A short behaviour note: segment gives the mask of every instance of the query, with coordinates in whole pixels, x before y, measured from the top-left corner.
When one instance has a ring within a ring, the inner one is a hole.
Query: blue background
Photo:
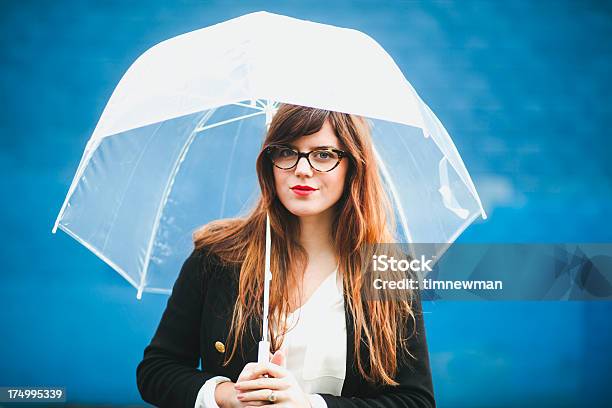
[[[0,295],[0,386],[51,385],[66,386],[70,403],[128,405],[142,403],[135,384],[135,368],[158,323],[167,297],[149,294],[137,302],[133,288],[94,255],[64,234],[50,235],[52,227],[86,143],[115,85],[136,57],[161,40],[261,9],[301,18],[359,29],[375,38],[395,59],[407,78],[447,127],[473,178],[490,219],[473,224],[459,239],[465,242],[612,242],[612,187],[611,140],[609,131],[612,59],[612,4],[601,1],[465,1],[459,2],[293,1],[275,5],[270,2],[136,1],[5,1],[0,2],[0,164],[2,185],[0,250],[2,257]],[[612,398],[609,370],[612,365],[612,302],[515,302],[447,303],[426,304],[428,336],[435,389],[440,407],[601,406]]]

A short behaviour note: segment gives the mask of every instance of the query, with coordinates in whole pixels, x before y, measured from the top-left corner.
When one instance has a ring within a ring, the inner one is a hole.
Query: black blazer
[[[200,389],[207,380],[218,375],[226,376],[235,382],[246,363],[257,361],[257,348],[262,326],[251,325],[253,336],[247,331],[243,337],[242,345],[246,353],[245,359],[238,352],[227,367],[222,366],[224,352],[230,352],[229,348],[224,350],[234,304],[237,299],[239,268],[223,266],[216,257],[203,250],[195,250],[184,263],[168,300],[167,305],[152,341],[144,350],[144,357],[137,368],[137,383],[141,396],[145,401],[160,407],[193,408]],[[409,342],[409,350],[417,359],[410,359],[410,365],[399,365],[399,371],[395,378],[399,386],[374,386],[364,381],[353,363],[354,357],[353,325],[345,295],[345,310],[347,334],[347,350],[346,373],[341,395],[321,394],[329,408],[362,407],[435,407],[427,346],[419,302],[415,306],[417,336],[412,336]],[[366,358],[365,367],[368,367],[368,350],[363,342],[361,352]]]

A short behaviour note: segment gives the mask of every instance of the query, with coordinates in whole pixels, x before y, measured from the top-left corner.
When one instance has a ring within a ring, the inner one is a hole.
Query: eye
[[[278,152],[278,157],[281,158],[285,158],[295,156],[295,152],[291,149],[287,148],[281,148]]]
[[[314,154],[315,159],[320,160],[328,160],[335,159],[338,157],[337,156],[334,152],[330,151],[315,151]]]

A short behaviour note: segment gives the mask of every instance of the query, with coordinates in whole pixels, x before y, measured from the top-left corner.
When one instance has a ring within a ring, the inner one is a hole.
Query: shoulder
[[[193,258],[197,260],[202,264],[211,264],[219,263],[219,260],[215,253],[212,249],[211,245],[203,245],[199,246],[194,246],[190,258]]]
[[[178,278],[178,280],[188,281],[194,283],[198,282],[202,283],[203,280],[206,280],[215,262],[214,256],[208,248],[203,247],[201,248],[193,248],[188,256],[183,262]]]
[[[181,299],[180,303],[190,303],[195,305],[201,302],[212,294],[214,299],[219,294],[227,294],[229,290],[233,287],[232,283],[234,279],[227,279],[234,275],[233,271],[228,267],[222,264],[214,253],[207,247],[194,248],[182,265],[180,272],[173,286],[171,299]]]
[[[194,247],[192,251],[185,261],[183,266],[195,271],[203,277],[211,273],[212,270],[222,265],[218,257],[209,246],[203,246],[199,247]]]

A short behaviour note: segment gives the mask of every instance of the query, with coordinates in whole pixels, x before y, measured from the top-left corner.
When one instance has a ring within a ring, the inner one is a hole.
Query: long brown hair
[[[299,220],[282,205],[275,192],[272,164],[263,152],[266,145],[288,143],[297,138],[315,133],[321,129],[326,120],[330,123],[344,150],[348,153],[350,162],[345,181],[344,191],[335,208],[332,232],[339,263],[338,273],[342,276],[344,294],[353,320],[356,367],[367,382],[394,385],[399,384],[393,379],[397,372],[398,359],[411,354],[405,347],[407,328],[406,317],[414,319],[409,296],[404,300],[387,301],[373,300],[371,285],[364,284],[363,267],[370,259],[362,249],[373,244],[395,242],[394,214],[383,187],[376,163],[367,121],[360,116],[282,103],[272,121],[256,163],[256,169],[262,194],[260,199],[246,217],[211,222],[194,233],[195,248],[205,247],[219,258],[223,263],[240,265],[238,296],[234,308],[228,341],[232,353],[223,362],[227,365],[234,355],[251,318],[261,323],[264,280],[266,214],[270,217],[272,250],[271,255],[271,269],[274,275],[270,287],[270,337],[272,350],[277,350],[282,344],[284,333],[273,333],[272,327],[283,327],[282,319],[288,312],[289,288],[299,287],[297,279],[305,269],[308,259],[307,253],[298,241],[300,225]],[[369,355],[362,356],[359,349],[363,342],[369,350]]]

